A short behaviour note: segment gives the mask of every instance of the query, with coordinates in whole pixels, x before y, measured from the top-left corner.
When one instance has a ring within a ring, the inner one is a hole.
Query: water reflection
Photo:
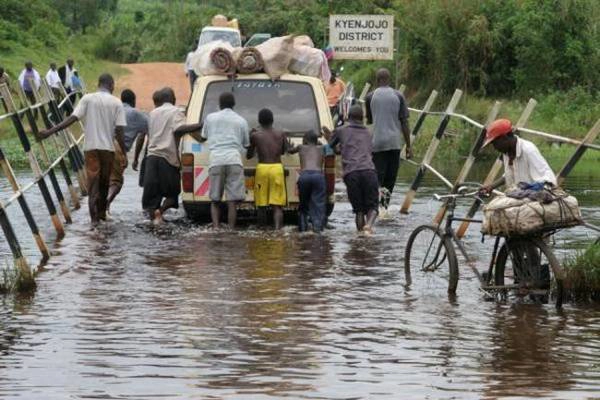
[[[550,311],[538,305],[520,305],[512,307],[498,307],[492,317],[492,335],[490,339],[490,351],[483,366],[489,373],[484,392],[486,396],[493,397],[509,396],[538,397],[554,392],[568,389],[573,383],[572,375],[573,357],[567,352],[558,350],[560,336],[567,324],[567,317]]]
[[[568,306],[561,315],[553,307],[527,305],[509,306],[483,302],[474,273],[462,265],[457,298],[449,302],[446,293],[432,293],[416,282],[408,291],[404,285],[403,259],[406,237],[415,226],[430,219],[434,208],[425,189],[407,217],[393,212],[390,220],[380,222],[373,237],[356,236],[348,203],[340,201],[332,218],[335,229],[320,236],[297,234],[291,227],[279,233],[247,227],[235,232],[214,233],[205,227],[189,223],[181,214],[171,214],[172,223],[158,229],[147,224],[139,209],[139,190],[130,178],[113,208],[113,222],[91,232],[85,211],[74,213],[75,221],[38,280],[39,287],[34,298],[5,299],[0,309],[0,397],[32,399],[97,398],[310,398],[333,399],[366,398],[472,398],[529,397],[570,398],[593,397],[600,387],[600,371],[596,368],[600,357],[600,308]],[[467,246],[484,265],[488,262],[492,241],[481,244],[476,230],[467,237]],[[581,230],[568,237],[584,238]],[[589,214],[597,215],[597,208],[589,207]]]

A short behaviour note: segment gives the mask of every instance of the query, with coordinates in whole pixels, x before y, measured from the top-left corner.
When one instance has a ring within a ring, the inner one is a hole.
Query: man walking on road
[[[54,127],[39,133],[42,139],[68,127],[77,121],[82,120],[84,125],[85,139],[84,149],[87,178],[88,204],[92,224],[96,225],[102,220],[106,220],[106,216],[110,178],[115,155],[115,147],[113,141],[114,137],[121,148],[125,148],[123,131],[126,124],[125,113],[121,101],[112,95],[114,88],[114,78],[109,74],[102,74],[99,79],[97,92],[85,95],[79,102],[72,115]]]
[[[133,162],[132,166],[133,170],[138,171],[139,155],[142,151],[145,136],[148,132],[148,116],[143,112],[136,108],[136,95],[131,89],[124,89],[121,94],[121,100],[123,104],[126,116],[127,126],[124,131],[124,136],[125,152],[128,153],[135,144],[135,149]]]
[[[37,70],[35,70],[31,61],[27,61],[25,64],[25,69],[23,69],[18,79],[21,86],[31,106],[35,105],[36,101],[32,85],[32,83],[35,87],[35,89],[39,90],[41,83],[41,79],[39,74]],[[34,117],[37,118],[37,109],[34,109]]]
[[[61,80],[62,85],[65,87],[67,94],[71,93],[72,89],[72,79],[75,68],[74,67],[74,62],[72,59],[68,59],[65,64],[58,69],[58,73]]]
[[[228,210],[228,224],[230,228],[234,228],[237,220],[237,203],[246,199],[243,168],[241,154],[249,145],[249,133],[248,125],[245,119],[233,111],[235,104],[234,94],[227,92],[220,94],[219,101],[220,111],[209,114],[205,119],[201,137],[208,142],[210,154],[209,163],[209,178],[211,206],[211,217],[214,229],[219,227],[221,213],[220,204],[225,193]]]
[[[325,127],[323,127],[324,134],[332,148],[341,147],[341,152],[343,171],[343,179],[347,189],[348,198],[355,214],[356,229],[367,234],[372,234],[374,224],[378,215],[378,180],[372,158],[372,141],[370,132],[363,124],[363,112],[361,106],[355,105],[350,108],[348,124],[335,129],[333,134]]]
[[[388,69],[382,68],[376,72],[377,89],[367,95],[365,101],[368,124],[373,124],[373,161],[377,172],[381,195],[381,204],[386,210],[389,204],[396,180],[400,162],[400,154],[402,147],[406,144],[406,158],[410,159],[412,155],[409,124],[409,111],[403,95],[396,90],[390,87],[391,77]]]
[[[62,66],[58,69],[58,73],[61,80],[61,82],[64,87],[68,96],[73,91],[72,86],[73,75],[75,70],[74,65],[73,59],[69,58],[66,62],[66,64]],[[74,97],[69,96],[70,102],[65,103],[65,111],[68,116],[73,111],[71,106],[75,101]]]
[[[286,191],[284,167],[281,161],[281,156],[287,152],[287,141],[286,136],[283,132],[273,129],[274,116],[271,110],[265,108],[259,111],[258,120],[260,126],[260,130],[253,130],[250,136],[250,146],[247,153],[247,158],[250,159],[254,156],[255,150],[258,155],[258,163],[256,168],[255,177],[254,194],[255,204],[261,214],[267,206],[272,206],[275,229],[281,229],[283,225],[283,208],[287,203],[287,195]]]
[[[55,63],[51,63],[48,71],[46,74],[45,78],[54,95],[55,99],[60,100],[61,97],[60,88],[61,81],[57,71]]]
[[[156,108],[150,112],[148,127],[148,155],[145,165],[143,188],[142,206],[156,225],[163,222],[163,213],[170,208],[178,208],[178,198],[180,191],[180,163],[178,147],[178,142],[181,136],[191,132],[196,140],[200,139],[199,133],[203,124],[185,124],[186,120],[185,112],[179,107],[175,106],[176,100],[174,92],[171,88],[167,87],[156,92],[153,97]]]

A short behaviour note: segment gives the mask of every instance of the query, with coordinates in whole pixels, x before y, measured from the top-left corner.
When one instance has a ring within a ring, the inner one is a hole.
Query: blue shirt
[[[224,165],[238,165],[243,166],[241,155],[249,145],[249,129],[246,120],[231,109],[227,108],[220,111],[209,114],[205,119],[201,136],[207,140],[210,153],[210,157],[209,161],[210,167]]]
[[[124,140],[126,149],[125,150],[127,153],[131,148],[139,133],[148,133],[148,119],[147,115],[123,102],[127,125],[124,129]]]

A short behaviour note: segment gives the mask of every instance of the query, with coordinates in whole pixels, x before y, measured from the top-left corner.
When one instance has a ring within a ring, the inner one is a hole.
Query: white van
[[[208,43],[215,41],[224,41],[230,43],[234,47],[241,47],[241,35],[238,29],[226,27],[221,27],[209,26],[202,29],[198,42],[198,48]]]
[[[319,79],[300,75],[286,74],[276,81],[272,81],[267,74],[241,75],[234,79],[230,79],[224,76],[201,76],[196,81],[187,112],[187,123],[202,121],[208,114],[219,110],[218,99],[222,92],[233,92],[236,102],[234,110],[246,119],[250,128],[258,126],[257,116],[260,109],[269,107],[274,115],[274,128],[284,130],[294,144],[301,143],[303,134],[309,130],[319,133],[323,125],[333,130],[333,124],[323,84]],[[191,218],[202,220],[210,220],[209,178],[209,152],[207,146],[194,140],[189,134],[182,139],[181,147],[182,177],[182,196],[184,209]],[[299,200],[296,184],[300,170],[298,154],[282,156],[286,179],[288,203],[284,209],[288,215],[296,214]],[[244,168],[246,188],[246,200],[240,205],[240,212],[255,213],[253,193],[254,177],[257,160],[255,156],[252,160],[244,160]],[[327,209],[329,214],[333,209],[334,201],[335,168],[335,155],[326,156],[324,172],[326,176],[328,195]]]

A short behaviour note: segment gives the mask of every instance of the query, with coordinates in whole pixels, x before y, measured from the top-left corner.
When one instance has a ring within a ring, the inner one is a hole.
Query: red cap
[[[498,119],[489,124],[487,128],[485,140],[482,147],[485,147],[496,139],[500,137],[505,136],[511,132],[512,132],[513,128],[511,121],[507,119]]]

